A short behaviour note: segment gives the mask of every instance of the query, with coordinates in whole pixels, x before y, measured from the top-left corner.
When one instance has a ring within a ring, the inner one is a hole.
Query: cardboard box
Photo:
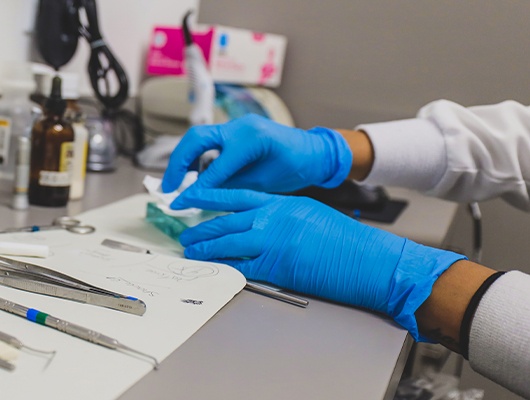
[[[287,40],[284,36],[275,34],[261,33],[235,28],[216,25],[201,27],[193,32],[192,36],[196,44],[202,49],[214,81],[220,83],[230,83],[246,85],[257,85],[271,87],[276,87],[280,85]],[[154,27],[147,58],[147,74],[152,75],[185,75],[184,44],[182,29],[178,27]]]

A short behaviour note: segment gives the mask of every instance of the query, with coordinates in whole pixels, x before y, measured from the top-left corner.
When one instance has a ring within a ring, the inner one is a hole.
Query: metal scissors
[[[113,309],[137,315],[143,315],[146,310],[146,305],[142,300],[103,289],[74,278],[70,276],[44,267],[0,256],[0,284],[6,286],[32,292],[61,298]]]
[[[80,221],[72,217],[66,216],[61,216],[63,217],[58,217],[53,220],[51,225],[46,225],[40,226],[36,225],[28,226],[20,228],[10,228],[6,230],[0,231],[0,233],[30,232],[36,232],[40,231],[60,229],[64,229],[70,232],[78,234],[87,234],[95,232],[95,227],[90,225],[82,225]]]

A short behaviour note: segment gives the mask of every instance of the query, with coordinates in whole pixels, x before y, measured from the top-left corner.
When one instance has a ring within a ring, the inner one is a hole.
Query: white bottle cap
[[[62,80],[62,97],[67,100],[72,99],[79,99],[80,96],[79,91],[79,75],[76,73],[64,72],[60,72],[60,76]]]
[[[55,76],[59,76],[62,81],[61,90],[61,94],[62,98],[67,100],[74,99],[79,99],[80,95],[79,90],[79,74],[72,72],[56,72],[52,70],[52,72],[48,73],[44,70],[40,71],[35,73],[38,78],[39,86],[39,92],[44,95],[48,96],[51,90],[52,81]]]

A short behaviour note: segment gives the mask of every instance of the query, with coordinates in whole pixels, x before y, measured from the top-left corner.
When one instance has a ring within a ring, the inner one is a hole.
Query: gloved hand
[[[195,126],[186,133],[171,155],[170,160],[162,181],[162,191],[171,192],[178,188],[192,162],[207,150],[216,149],[220,150],[220,154],[200,176],[195,185],[205,187],[245,188],[269,192],[288,192],[312,185],[329,188],[337,186],[345,180],[349,173],[352,163],[352,154],[344,138],[338,133],[330,129],[317,127],[307,131],[282,125],[260,116],[250,114],[224,124]]]
[[[211,210],[236,211],[230,214],[207,221],[184,231],[180,237],[187,258],[222,262],[238,269],[249,279],[268,282],[281,287],[343,303],[367,308],[387,314],[409,331],[415,339],[426,340],[419,335],[414,313],[430,294],[434,281],[453,263],[466,257],[454,253],[424,246],[379,229],[367,226],[331,208],[309,198],[274,195],[244,190],[190,188],[174,201],[172,208],[196,207]]]

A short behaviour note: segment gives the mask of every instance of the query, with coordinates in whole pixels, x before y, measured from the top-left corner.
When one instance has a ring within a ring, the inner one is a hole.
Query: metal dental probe
[[[18,349],[24,348],[37,353],[54,355],[57,351],[47,351],[34,348],[26,345],[19,340],[15,337],[0,331],[0,341],[2,341],[9,345]]]
[[[1,341],[17,349],[21,349],[23,348],[28,350],[32,352],[38,353],[44,355],[51,355],[51,356],[45,366],[47,368],[55,356],[56,351],[47,351],[38,349],[28,346],[23,343],[17,338],[6,333],[0,331],[0,341]],[[16,367],[12,363],[13,368],[12,370]]]
[[[142,356],[151,359],[154,363],[154,369],[157,369],[159,364],[156,358],[131,348],[120,343],[119,341],[87,328],[65,321],[42,312],[35,309],[31,309],[2,298],[0,298],[0,309],[27,319],[30,321],[55,329],[81,339],[115,350],[121,350]]]
[[[15,365],[7,361],[0,359],[0,368],[1,368],[5,369],[9,371],[13,371],[15,369]]]

